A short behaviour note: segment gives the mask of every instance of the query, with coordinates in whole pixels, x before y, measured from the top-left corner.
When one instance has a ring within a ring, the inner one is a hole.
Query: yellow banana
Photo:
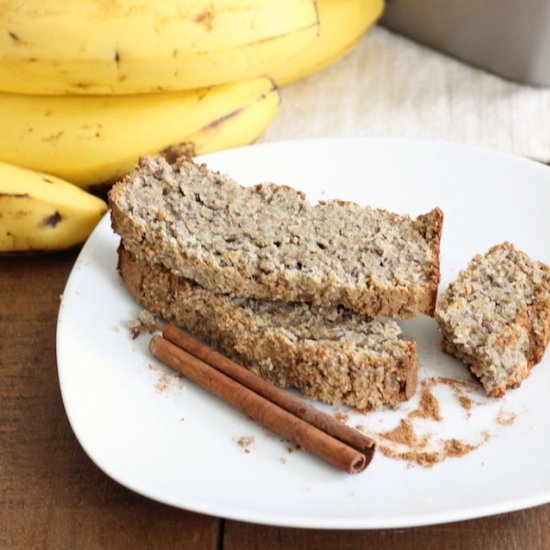
[[[121,96],[43,96],[0,93],[0,161],[52,174],[83,187],[110,182],[127,173],[135,164],[142,153],[155,153],[168,146],[186,143],[197,154],[234,146],[245,145],[256,139],[265,129],[276,113],[279,103],[278,91],[269,78],[260,78],[209,88],[176,93]]]
[[[67,248],[80,243],[85,240],[107,209],[105,202],[98,198],[67,182],[43,173],[35,172],[6,164],[0,162],[0,252],[49,251]]]
[[[0,90],[28,94],[131,94],[181,90],[209,86],[263,75],[314,40],[318,32],[318,18],[315,0],[120,0],[115,1],[99,0],[64,2],[45,0],[38,2],[22,2],[18,0],[0,0]]]
[[[320,25],[320,32],[318,38],[307,47],[279,65],[268,73],[279,86],[286,85],[308,76],[346,55],[383,13],[384,0],[317,0]]]

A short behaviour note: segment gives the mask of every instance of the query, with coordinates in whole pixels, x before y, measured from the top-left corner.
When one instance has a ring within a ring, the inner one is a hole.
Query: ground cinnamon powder
[[[447,439],[436,439],[433,433],[420,436],[415,432],[414,420],[418,418],[439,422],[443,421],[440,404],[437,398],[429,390],[438,384],[443,384],[449,386],[461,407],[470,413],[475,402],[464,394],[462,390],[466,387],[476,387],[471,382],[443,377],[434,377],[423,381],[418,407],[409,413],[405,419],[401,419],[398,426],[393,429],[376,434],[372,434],[378,441],[378,450],[388,458],[405,461],[412,465],[416,464],[425,467],[430,467],[449,458],[458,458],[464,456],[484,444],[490,437],[489,432],[482,432],[483,440],[476,444],[468,443],[455,438]],[[511,416],[502,411],[496,421],[503,424],[512,422]],[[357,424],[356,428],[364,432],[366,427]]]
[[[449,440],[444,441],[444,453],[446,457],[460,457],[470,452],[479,446],[476,445],[467,444],[458,440],[453,438]]]
[[[407,419],[401,419],[399,426],[392,430],[381,433],[380,437],[386,440],[411,447],[415,447],[421,445],[425,445],[428,439],[426,436],[419,438],[415,433],[412,423]]]
[[[413,451],[399,452],[386,446],[382,445],[379,448],[380,452],[389,458],[406,461],[410,464],[416,463],[421,466],[430,467],[437,463],[442,461],[443,457],[437,452]]]
[[[467,397],[463,395],[462,395],[457,396],[457,397],[460,404],[465,410],[470,411],[472,408],[473,404],[472,400]]]
[[[456,439],[443,440],[443,448],[439,451],[427,451],[415,450],[400,452],[386,446],[382,445],[378,448],[384,455],[390,458],[402,460],[425,467],[430,467],[449,458],[456,458],[461,457],[478,448],[480,445],[473,445],[462,442]]]
[[[509,425],[513,424],[516,419],[516,414],[512,412],[508,411],[507,412],[504,408],[500,408],[497,415],[496,420],[497,423],[501,425]]]
[[[409,418],[417,417],[426,419],[430,419],[439,422],[443,419],[441,415],[440,406],[438,401],[434,395],[427,389],[423,389],[421,393],[419,407],[408,415]]]

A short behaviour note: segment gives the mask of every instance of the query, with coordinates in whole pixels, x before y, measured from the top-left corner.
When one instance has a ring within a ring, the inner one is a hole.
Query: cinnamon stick
[[[365,454],[335,438],[287,411],[198,358],[182,349],[160,336],[154,336],[150,342],[149,349],[152,354],[172,368],[243,412],[266,427],[301,446],[305,449],[333,465],[349,473],[359,473],[365,469],[370,460]]]
[[[340,422],[333,417],[322,412],[274,385],[206,345],[197,339],[173,325],[166,325],[163,330],[164,338],[254,391],[289,412],[365,454],[367,459],[367,465],[372,459],[375,448],[375,440]]]

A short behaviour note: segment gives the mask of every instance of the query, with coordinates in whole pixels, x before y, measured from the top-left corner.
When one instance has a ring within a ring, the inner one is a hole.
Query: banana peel
[[[364,35],[376,22],[383,12],[384,6],[384,0],[317,0],[319,19],[319,36],[305,48],[292,56],[267,73],[271,76],[278,86],[285,86],[307,77],[315,73],[346,55],[360,40]]]
[[[166,94],[152,94],[125,96],[43,96],[0,93],[0,118],[2,125],[0,136],[0,161],[30,169],[46,172],[85,188],[115,181],[131,170],[143,153],[155,154],[167,147],[185,143],[187,148],[199,154],[248,144],[260,136],[278,111],[280,93],[269,78],[263,77],[209,88]]]
[[[65,249],[81,243],[86,239],[107,210],[106,202],[65,181],[45,173],[35,172],[0,162],[0,252],[5,253],[34,252],[44,252]]]
[[[261,76],[311,43],[318,35],[318,17],[315,0],[134,0],[66,2],[61,6],[58,0],[41,0],[37,3],[17,0],[2,0],[0,7],[0,90],[14,93],[60,95],[87,95],[138,94],[178,91],[216,85]]]

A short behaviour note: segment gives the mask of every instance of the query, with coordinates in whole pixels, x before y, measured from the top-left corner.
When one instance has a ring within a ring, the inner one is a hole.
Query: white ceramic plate
[[[285,526],[325,528],[379,528],[412,526],[472,518],[550,502],[550,358],[548,354],[519,389],[500,400],[487,400],[475,389],[473,397],[481,402],[469,419],[448,390],[437,388],[445,421],[425,427],[449,437],[477,438],[486,430],[492,438],[479,449],[459,459],[451,459],[429,468],[414,467],[378,454],[364,473],[354,476],[339,472],[304,452],[287,453],[286,444],[190,382],[176,378],[147,354],[147,335],[131,341],[125,325],[141,310],[127,294],[115,270],[117,241],[106,216],[85,245],[66,286],[59,315],[57,348],[59,376],[63,399],[72,428],[85,451],[104,472],[128,488],[159,501],[190,510],[240,520]],[[247,185],[268,180],[305,190],[311,200],[338,197],[414,215],[438,206],[446,213],[442,246],[442,288],[477,253],[486,251],[491,245],[507,240],[537,259],[550,264],[550,169],[531,161],[479,148],[440,143],[366,139],[324,139],[252,146],[208,156],[208,163]],[[418,342],[423,377],[440,375],[469,378],[463,365],[441,353],[435,321],[423,317],[402,325]],[[351,413],[349,423],[392,428],[415,404],[415,399],[396,412],[384,411],[367,416]],[[247,454],[236,442],[242,436],[255,436],[255,443]],[[497,414],[517,417],[510,426],[494,424]]]

